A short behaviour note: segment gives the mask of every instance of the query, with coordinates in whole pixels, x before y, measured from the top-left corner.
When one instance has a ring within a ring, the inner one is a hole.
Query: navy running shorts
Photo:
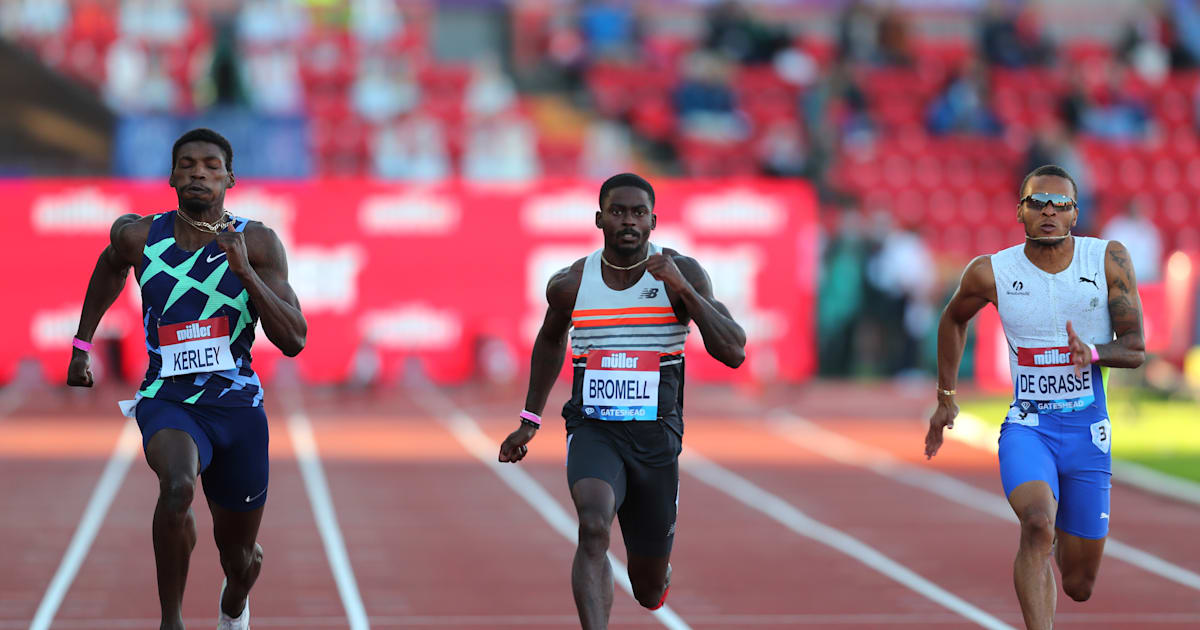
[[[262,507],[266,500],[269,470],[267,418],[263,407],[221,407],[190,404],[142,397],[136,407],[136,417],[142,436],[144,450],[154,434],[163,429],[176,429],[188,433],[196,444],[200,459],[200,478],[206,497],[221,507],[234,511],[251,511]]]

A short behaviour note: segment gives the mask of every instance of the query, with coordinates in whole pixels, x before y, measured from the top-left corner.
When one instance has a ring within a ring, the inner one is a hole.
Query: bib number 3
[[[1091,436],[1093,444],[1102,452],[1106,454],[1110,452],[1111,436],[1111,423],[1107,418],[1090,425]]]

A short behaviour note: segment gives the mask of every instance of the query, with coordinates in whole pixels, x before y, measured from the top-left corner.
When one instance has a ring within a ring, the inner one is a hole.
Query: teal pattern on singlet
[[[226,257],[214,240],[195,252],[183,250],[176,245],[174,230],[176,210],[155,216],[148,235],[138,276],[142,299],[144,327],[149,360],[146,376],[138,392],[139,396],[201,405],[229,407],[256,407],[262,404],[262,390],[258,376],[251,367],[250,351],[254,342],[257,314],[242,283],[228,268]],[[228,317],[234,369],[160,378],[162,362],[158,337],[158,326],[217,317]],[[250,220],[235,216],[235,231],[242,232]]]

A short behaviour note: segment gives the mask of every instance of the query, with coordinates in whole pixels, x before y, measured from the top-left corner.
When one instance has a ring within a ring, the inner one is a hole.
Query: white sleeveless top
[[[684,362],[684,349],[689,327],[679,322],[664,284],[645,270],[634,285],[620,292],[611,288],[602,280],[602,249],[586,258],[572,317],[571,346],[573,373],[572,396],[562,411],[570,429],[575,423],[591,420],[616,421],[663,421],[681,437],[683,430],[682,418]],[[662,248],[650,243],[649,254],[659,254]]]
[[[633,286],[621,291],[613,290],[603,281],[601,256],[603,250],[598,250],[587,257],[572,316],[571,348],[573,363],[582,365],[591,350],[651,350],[660,353],[660,367],[682,363],[685,341],[690,328],[678,322],[664,284],[645,271]],[[661,253],[660,247],[650,243],[649,254]]]
[[[1076,236],[1072,261],[1065,270],[1052,275],[1036,267],[1024,253],[1025,243],[996,252],[990,258],[996,286],[998,311],[1009,346],[1010,369],[1014,384],[1014,407],[1025,413],[1033,413],[1034,424],[1038,413],[1071,413],[1095,407],[1106,415],[1103,376],[1100,366],[1093,365],[1081,375],[1075,375],[1069,356],[1066,323],[1070,321],[1076,333],[1086,343],[1099,344],[1111,342],[1114,337],[1108,307],[1108,288],[1105,270],[1106,240]]]

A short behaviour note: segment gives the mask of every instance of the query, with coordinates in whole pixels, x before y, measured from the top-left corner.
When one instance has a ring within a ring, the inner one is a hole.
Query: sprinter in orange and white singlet
[[[708,276],[695,260],[648,242],[656,223],[653,187],[640,176],[627,173],[609,178],[601,187],[595,222],[604,235],[604,247],[554,275],[546,288],[549,307],[534,346],[529,387],[520,426],[501,443],[499,458],[501,462],[520,462],[539,426],[549,393],[561,370],[569,335],[574,379],[571,398],[563,407],[568,443],[567,478],[580,523],[579,544],[571,572],[573,591],[583,629],[606,628],[613,598],[611,568],[606,555],[613,516],[619,518],[628,556],[628,571],[636,599],[646,608],[657,609],[664,604],[670,581],[669,558],[675,532],[683,419],[684,347],[691,321],[695,323],[711,356],[735,369],[745,358],[745,333],[713,294]]]

